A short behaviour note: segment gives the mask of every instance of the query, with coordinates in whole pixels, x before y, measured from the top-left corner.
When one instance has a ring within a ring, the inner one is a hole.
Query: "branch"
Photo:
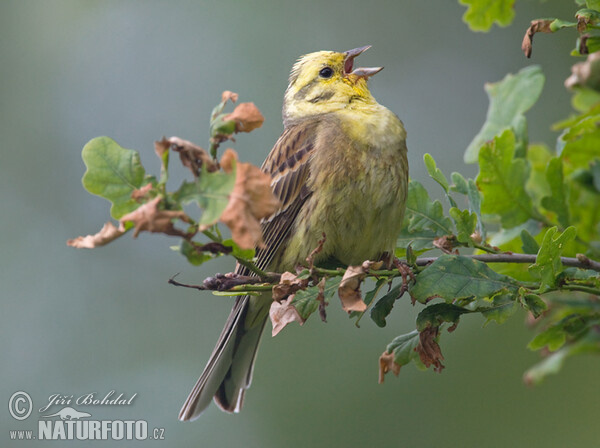
[[[536,263],[536,254],[502,253],[499,254],[488,254],[466,255],[460,255],[463,256],[487,263]],[[577,254],[577,258],[561,257],[561,261],[564,266],[575,267],[585,269],[589,269],[600,272],[600,262],[592,260],[582,254]],[[424,266],[437,260],[437,257],[424,257],[416,260],[416,264],[419,266]]]
[[[282,274],[270,272],[264,272],[262,277],[250,276],[244,276],[233,273],[223,274],[217,274],[204,280],[202,285],[192,285],[180,283],[174,280],[175,275],[169,280],[169,284],[202,290],[237,292],[246,292],[269,291],[274,285],[278,284]],[[536,255],[532,254],[506,253],[492,254],[494,253],[472,255],[461,255],[464,257],[487,263],[536,263]],[[561,257],[562,265],[567,266],[588,269],[600,272],[600,262],[592,260],[582,254],[577,254],[577,258]],[[331,277],[342,276],[347,272],[343,268],[333,269],[328,269],[313,267],[310,272],[320,277]],[[381,278],[393,278],[401,276],[402,272],[398,269],[372,270],[368,272],[370,276]],[[423,257],[417,259],[415,265],[420,266],[426,266],[436,261],[439,257]],[[597,294],[598,290],[585,289],[581,286],[575,285],[564,285],[563,289],[577,290]]]

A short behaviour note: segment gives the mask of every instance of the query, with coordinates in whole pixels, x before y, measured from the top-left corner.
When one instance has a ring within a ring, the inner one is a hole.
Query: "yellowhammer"
[[[396,115],[377,102],[368,90],[367,79],[383,68],[353,68],[354,58],[366,50],[368,46],[344,52],[321,51],[302,56],[293,67],[284,99],[283,110],[284,131],[262,166],[263,171],[271,175],[273,192],[283,205],[278,212],[263,222],[262,229],[265,246],[257,251],[257,264],[261,269],[280,272],[294,269],[296,264],[303,263],[325,233],[326,239],[322,251],[315,256],[315,264],[332,258],[346,265],[359,264],[368,259],[378,259],[385,252],[393,253],[397,236],[401,228],[407,193],[408,170],[405,128]],[[196,419],[213,399],[221,409],[228,412],[237,412],[241,409],[245,391],[250,385],[255,357],[272,300],[269,293],[258,296],[238,297],[206,367],[182,408],[179,417],[183,421]],[[236,273],[250,274],[244,267],[237,265]]]

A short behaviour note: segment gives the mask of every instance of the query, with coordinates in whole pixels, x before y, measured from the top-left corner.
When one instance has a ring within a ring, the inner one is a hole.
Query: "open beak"
[[[345,52],[346,57],[344,64],[344,75],[353,75],[359,78],[367,78],[374,75],[383,69],[383,67],[360,67],[353,70],[354,59],[359,55],[367,50],[372,46],[368,45],[350,50]]]

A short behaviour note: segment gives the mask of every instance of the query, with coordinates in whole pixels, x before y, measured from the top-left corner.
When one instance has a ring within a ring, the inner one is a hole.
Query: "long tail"
[[[223,410],[230,413],[239,412],[242,406],[245,390],[250,386],[255,358],[262,333],[267,319],[270,302],[270,294],[266,297],[260,296],[248,296],[238,297],[209,360],[203,372],[185,402],[178,417],[182,421],[195,420],[208,406],[213,396],[217,405]]]

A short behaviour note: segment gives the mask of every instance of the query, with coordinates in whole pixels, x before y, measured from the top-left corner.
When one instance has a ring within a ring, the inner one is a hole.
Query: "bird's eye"
[[[333,74],[334,73],[332,68],[328,67],[324,67],[324,68],[320,70],[319,75],[323,78],[331,78],[331,77]]]

